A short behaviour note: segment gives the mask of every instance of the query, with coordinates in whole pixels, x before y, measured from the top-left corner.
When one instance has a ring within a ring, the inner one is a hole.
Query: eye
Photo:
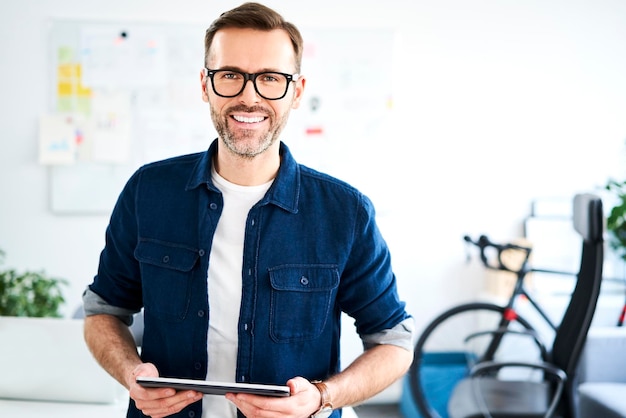
[[[259,76],[262,82],[265,83],[273,83],[280,82],[283,77],[279,74],[273,73],[264,73]]]
[[[216,74],[220,79],[227,80],[237,80],[243,77],[238,72],[226,71],[221,71]]]

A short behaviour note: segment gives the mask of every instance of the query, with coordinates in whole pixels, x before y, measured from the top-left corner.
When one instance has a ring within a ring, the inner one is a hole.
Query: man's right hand
[[[127,384],[130,396],[133,400],[137,408],[147,415],[153,418],[162,418],[179,412],[187,406],[202,399],[202,393],[194,391],[177,391],[171,388],[144,388],[136,382],[137,376],[158,377],[159,375],[158,371],[154,365],[150,363],[143,363],[136,367],[127,379]]]

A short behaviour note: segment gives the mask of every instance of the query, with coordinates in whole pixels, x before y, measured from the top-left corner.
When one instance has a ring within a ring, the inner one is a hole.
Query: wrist
[[[321,381],[311,381],[312,384],[317,388],[320,393],[320,406],[318,410],[310,417],[312,418],[324,418],[329,417],[332,413],[333,407],[329,391],[325,383]]]

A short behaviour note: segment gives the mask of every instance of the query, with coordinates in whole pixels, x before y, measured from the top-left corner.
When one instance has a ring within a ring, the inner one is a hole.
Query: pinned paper
[[[117,87],[135,88],[141,86],[165,86],[168,80],[166,48],[167,44],[163,35],[157,32],[137,28],[132,30],[127,30],[123,27],[108,26],[104,27],[94,25],[81,28],[80,37],[80,48],[79,59],[83,67],[83,79],[85,83],[93,88],[102,87],[110,88]]]
[[[52,164],[56,165],[73,164],[76,160],[77,134],[77,129],[71,117],[55,115],[45,115],[40,118],[39,129],[39,162],[42,164]]]
[[[129,161],[131,149],[131,101],[130,94],[125,92],[94,92],[92,102],[92,113],[87,122],[88,130],[86,134],[91,142],[91,161],[114,163],[125,163]]]

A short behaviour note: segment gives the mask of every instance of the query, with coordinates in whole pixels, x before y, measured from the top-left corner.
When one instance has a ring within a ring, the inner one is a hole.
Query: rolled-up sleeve
[[[89,316],[101,314],[106,314],[114,316],[118,318],[128,326],[132,325],[133,321],[133,315],[139,312],[139,310],[132,310],[111,305],[96,293],[91,290],[88,287],[83,294],[83,307],[85,316]]]
[[[390,329],[386,329],[376,333],[361,336],[364,348],[367,350],[377,345],[386,344],[394,345],[405,349],[412,352],[414,348],[416,337],[415,323],[413,317],[409,317]]]

